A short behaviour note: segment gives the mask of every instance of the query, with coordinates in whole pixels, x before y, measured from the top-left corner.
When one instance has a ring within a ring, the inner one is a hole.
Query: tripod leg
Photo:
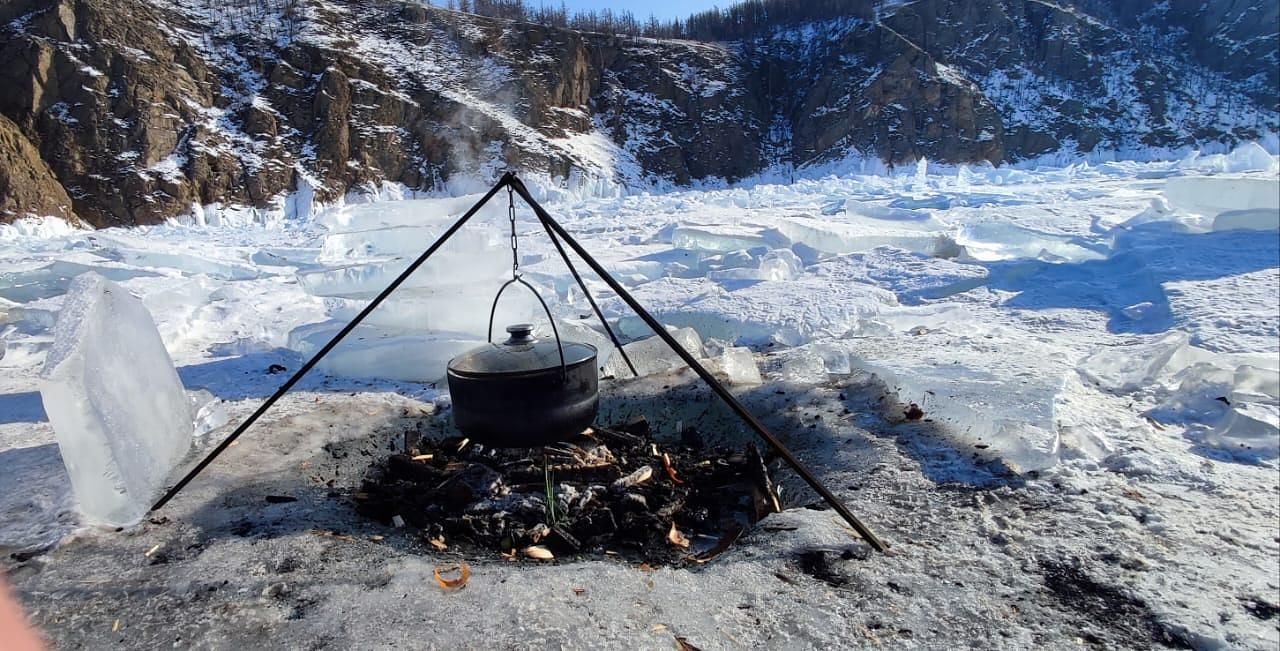
[[[376,297],[349,323],[340,331],[265,401],[223,441],[215,448],[152,506],[150,512],[161,508],[176,495],[263,415],[371,313],[467,222],[501,189],[510,184],[515,178],[513,174],[507,172],[495,186],[445,232],[421,255],[412,263]]]
[[[557,234],[625,303],[691,368],[709,385],[712,390],[778,454],[835,510],[877,551],[885,552],[889,548],[868,528],[797,459],[783,443],[779,440],[757,419],[703,366],[670,335],[662,325],[622,286],[613,279],[594,258],[555,221],[534,199],[518,178],[512,178],[512,187],[533,209],[546,228]]]
[[[622,357],[628,368],[634,376],[639,377],[636,369],[613,330],[607,321],[564,248],[550,227],[543,223],[544,229],[568,268],[571,274],[583,292],[597,317],[602,324],[618,352]]]

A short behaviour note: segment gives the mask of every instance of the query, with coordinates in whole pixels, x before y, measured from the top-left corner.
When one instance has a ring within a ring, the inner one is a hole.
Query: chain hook
[[[516,210],[514,202],[514,192],[512,188],[508,186],[509,204],[510,241],[513,259],[512,266],[512,271],[513,279],[519,279],[519,265],[518,242],[516,228]]]

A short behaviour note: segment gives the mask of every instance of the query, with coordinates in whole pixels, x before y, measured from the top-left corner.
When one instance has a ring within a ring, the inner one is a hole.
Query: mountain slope
[[[1039,0],[916,1],[814,23],[782,25],[751,39],[723,44],[627,38],[478,17],[415,4],[383,1],[272,0],[252,3],[216,3],[211,0],[20,0],[1,7],[0,57],[15,63],[0,70],[0,113],[10,119],[67,193],[76,215],[93,225],[142,224],[190,213],[194,204],[224,203],[304,212],[304,203],[285,204],[288,192],[324,200],[385,180],[428,191],[512,165],[596,193],[627,187],[664,187],[705,179],[737,179],[777,164],[802,165],[862,154],[897,163],[917,159],[1003,163],[1062,149],[1170,147],[1256,138],[1277,131],[1275,84],[1275,8],[1232,1],[1165,3],[1142,14],[1091,0],[1059,5]],[[51,210],[7,191],[0,219]]]

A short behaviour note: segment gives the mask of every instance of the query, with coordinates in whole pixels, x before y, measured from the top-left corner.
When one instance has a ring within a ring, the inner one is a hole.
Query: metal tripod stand
[[[160,509],[197,476],[309,372],[387,298],[502,189],[516,193],[531,207],[612,340],[633,373],[635,369],[583,281],[564,247],[565,243],[708,385],[719,398],[803,478],[809,486],[877,551],[885,552],[889,547],[858,519],[809,469],[694,357],[678,343],[658,321],[581,246],[532,196],[521,180],[512,172],[507,172],[480,200],[452,225],[354,318],[283,384],[228,436],[152,506],[151,511]]]

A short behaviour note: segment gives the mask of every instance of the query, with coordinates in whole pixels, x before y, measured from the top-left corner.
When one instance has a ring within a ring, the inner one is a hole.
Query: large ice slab
[[[482,339],[447,333],[411,333],[372,326],[361,325],[355,329],[315,367],[323,373],[338,377],[370,378],[412,382],[437,382],[445,377],[448,363],[452,358],[482,344]],[[326,321],[297,328],[289,334],[288,347],[309,358],[315,354],[346,325],[346,321]]]
[[[191,445],[193,426],[189,401],[152,318],[142,302],[117,285],[90,272],[75,279],[70,286],[55,328],[53,345],[41,377],[40,392],[82,512],[88,521],[117,526],[131,525],[140,520],[168,476]]]
[[[1111,346],[1094,353],[1081,362],[1079,369],[1081,376],[1103,389],[1117,393],[1129,393],[1154,385],[1169,366],[1175,366],[1175,370],[1184,368],[1197,359],[1195,350],[1189,344],[1189,338],[1185,333],[1175,331],[1148,342],[1125,346]]]
[[[763,379],[753,353],[749,348],[741,347],[729,347],[724,349],[716,359],[719,363],[721,370],[730,384],[742,386],[752,386],[762,384]]]
[[[100,264],[89,264],[65,260],[57,260],[45,265],[32,268],[0,272],[0,299],[18,303],[24,303],[61,295],[66,292],[72,280],[79,275],[92,271],[110,280],[121,282],[132,278],[156,275],[148,271],[112,266],[108,263]]]
[[[511,269],[509,250],[502,249],[485,232],[464,230],[457,233],[407,279],[401,288],[425,288],[445,285],[476,284],[499,279]],[[385,261],[349,265],[297,273],[297,278],[304,291],[315,296],[350,298],[373,298],[401,274],[417,258],[415,254]]]
[[[790,350],[783,354],[783,358],[776,377],[781,381],[796,384],[819,384],[827,381],[829,377],[827,366],[824,359],[819,353],[809,346],[804,346]]]
[[[99,247],[98,252],[104,257],[137,267],[157,269],[171,269],[187,275],[203,274],[214,278],[226,280],[249,280],[263,277],[262,270],[244,259],[210,256],[198,246],[175,246],[169,243],[159,247],[140,237],[116,233],[109,235],[95,234],[94,238]]]
[[[672,232],[671,244],[676,248],[715,252],[726,252],[757,247],[782,246],[788,243],[765,226],[749,224],[680,224]]]
[[[970,222],[961,228],[955,239],[956,243],[961,246],[966,257],[983,262],[1019,259],[1037,259],[1050,262],[1078,262],[1106,258],[1107,252],[1102,248],[1073,235],[1043,231],[1002,220]]]
[[[438,224],[440,232],[457,217],[461,216],[481,198],[481,193],[463,196],[381,201],[351,205],[321,214],[316,221],[334,231],[365,231],[391,227]],[[496,199],[491,201],[473,218],[473,222],[503,217],[506,211],[506,206]]]
[[[792,281],[756,281],[718,282],[707,279],[664,278],[635,288],[632,295],[663,323],[681,327],[693,327],[700,335],[745,344],[761,344],[775,341],[789,345],[800,345],[821,334],[838,337],[853,328],[858,321],[897,303],[893,293],[864,283],[833,282],[822,276],[822,265],[818,265],[818,276],[808,276]],[[601,305],[607,314],[618,317],[620,330],[627,336],[645,336],[649,330],[620,299],[610,298]]]
[[[1280,179],[1255,177],[1211,176],[1181,176],[1169,179],[1165,189],[1165,196],[1170,206],[1177,210],[1212,217],[1235,211],[1280,211]]]
[[[1197,151],[1178,163],[1178,168],[1223,173],[1235,173],[1255,171],[1274,172],[1280,165],[1276,157],[1268,153],[1266,149],[1256,142],[1247,142],[1225,154],[1200,155]]]
[[[495,280],[471,285],[441,285],[424,287],[402,288],[394,293],[365,319],[364,324],[413,332],[450,332],[464,334],[475,339],[483,339],[486,335],[495,295],[502,283]],[[546,323],[546,316],[537,299],[525,288],[512,286],[505,291],[494,315],[494,338],[500,340],[505,338],[505,326],[516,323]],[[334,300],[328,315],[342,321],[352,320],[369,301],[358,300]]]
[[[1256,209],[1236,210],[1219,213],[1212,222],[1212,231],[1244,230],[1271,231],[1280,229],[1280,210],[1262,208]]]
[[[899,212],[908,213],[908,217],[875,216],[853,213],[838,219],[822,220],[813,218],[791,217],[779,221],[778,230],[794,243],[801,243],[823,253],[832,254],[845,254],[870,250],[880,246],[890,246],[924,254],[946,257],[954,256],[958,251],[946,225],[928,215],[900,209],[879,208],[893,216]]]
[[[563,341],[589,344],[597,349],[597,366],[602,371],[614,356],[616,349],[608,335],[604,333],[595,317],[584,319],[557,319],[556,323],[559,334]],[[551,336],[550,330],[543,325],[539,324],[538,329],[542,337],[547,338]]]
[[[319,259],[323,261],[345,260],[384,256],[403,256],[415,258],[430,247],[443,233],[446,227],[443,223],[418,226],[398,226],[367,230],[330,233],[323,238]],[[488,243],[482,240],[483,231],[477,232],[475,224],[471,228],[459,231],[443,246],[447,248],[455,244],[469,248],[485,247]]]
[[[706,277],[718,281],[753,280],[784,281],[793,280],[801,274],[804,264],[791,249],[780,249],[766,250],[762,248],[727,253],[722,256],[716,256],[716,268],[707,271]],[[704,266],[711,266],[712,259],[704,260]]]
[[[622,346],[635,368],[637,376],[644,376],[685,366],[684,362],[668,344],[656,335]],[[696,358],[702,358],[704,353],[702,339],[694,328],[669,328],[670,333],[681,346]],[[602,375],[620,378],[634,377],[621,355],[613,355],[602,370]]]
[[[1192,365],[1179,372],[1174,378],[1169,391],[1157,407],[1148,412],[1148,416],[1161,423],[1184,426],[1189,439],[1206,448],[1214,448],[1229,456],[1248,460],[1273,459],[1280,455],[1280,371],[1247,364],[1235,366],[1222,359]]]
[[[1010,328],[989,325],[976,315],[953,309],[937,331],[931,328],[938,323],[925,314],[929,328],[909,327],[910,336],[902,332],[849,340],[854,366],[877,375],[900,405],[918,404],[937,430],[960,449],[997,457],[1012,469],[1022,472],[1047,468],[1058,463],[1063,447],[1058,425],[1060,402],[1068,379],[1075,371],[1059,347]],[[912,322],[904,315],[896,324],[908,327]]]

